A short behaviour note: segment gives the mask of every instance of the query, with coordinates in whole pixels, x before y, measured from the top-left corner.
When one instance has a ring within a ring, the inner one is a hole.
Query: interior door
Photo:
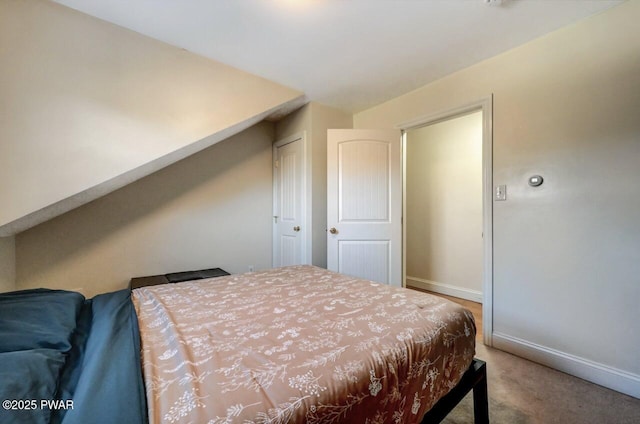
[[[402,286],[401,247],[402,180],[401,169],[401,134],[399,130],[328,130],[327,195],[327,221],[328,226],[327,241],[327,265],[330,270],[395,286]]]
[[[273,261],[274,267],[293,265],[300,265],[305,257],[304,248],[305,248],[304,235],[308,230],[304,228],[304,169],[303,142],[301,138],[283,140],[274,145],[274,238]]]

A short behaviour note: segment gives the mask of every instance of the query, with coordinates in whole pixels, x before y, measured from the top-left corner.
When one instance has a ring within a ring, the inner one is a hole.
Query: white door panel
[[[388,240],[364,240],[360,241],[352,240],[338,240],[338,267],[341,273],[356,276],[370,280],[387,283],[391,280],[389,262],[390,254],[389,250],[390,244]]]
[[[390,176],[388,171],[390,163],[391,147],[388,143],[379,141],[355,140],[338,143],[338,178],[339,222],[389,222],[389,200]]]
[[[300,264],[299,255],[299,237],[287,235],[281,235],[280,240],[280,263],[276,266],[283,266],[296,265]]]
[[[401,286],[401,197],[402,191],[401,168],[401,136],[399,130],[328,130],[327,196],[328,244],[327,251],[328,268],[335,271],[392,285]]]
[[[304,170],[303,143],[302,139],[298,138],[293,140],[285,140],[276,144],[274,150],[274,239],[273,262],[274,267],[293,265],[301,265],[304,255],[302,251],[304,248],[302,232],[307,230],[304,226]]]

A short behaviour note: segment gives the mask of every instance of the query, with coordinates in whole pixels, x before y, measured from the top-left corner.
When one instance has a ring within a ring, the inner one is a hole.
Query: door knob
[[[294,225],[293,230],[297,232],[300,231],[300,226],[295,226]]]
[[[329,232],[332,234],[337,234],[338,232],[338,231],[335,227],[331,227],[333,228],[330,228]]]

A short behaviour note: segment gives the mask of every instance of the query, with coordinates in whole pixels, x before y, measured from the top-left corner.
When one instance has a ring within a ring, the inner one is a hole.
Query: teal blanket
[[[0,294],[0,419],[1,423],[147,423],[146,403],[140,363],[139,329],[129,290],[123,290],[86,299],[79,293],[57,290],[37,289]]]

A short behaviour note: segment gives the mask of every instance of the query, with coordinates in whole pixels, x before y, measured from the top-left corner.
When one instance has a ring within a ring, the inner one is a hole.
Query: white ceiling
[[[305,92],[309,99],[352,112],[357,112],[417,88],[437,79],[618,4],[623,1],[595,0],[492,0],[488,4],[485,0],[54,0],[60,3],[102,19]]]

